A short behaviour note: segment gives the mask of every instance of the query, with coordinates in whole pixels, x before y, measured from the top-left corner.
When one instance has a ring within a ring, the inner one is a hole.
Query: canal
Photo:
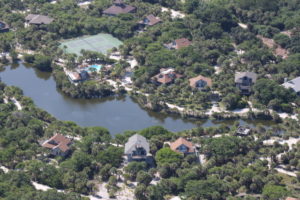
[[[8,66],[0,72],[0,76],[3,82],[7,84],[16,86],[22,89],[25,96],[32,98],[35,104],[39,107],[47,111],[59,120],[72,121],[81,126],[101,126],[107,128],[113,135],[117,133],[122,133],[127,130],[139,130],[151,126],[160,125],[171,131],[175,132],[193,128],[197,126],[207,127],[217,125],[210,120],[197,120],[199,121],[186,120],[176,116],[152,112],[143,109],[128,96],[121,99],[111,98],[87,100],[83,99],[73,99],[66,96],[56,89],[56,85],[54,80],[50,73],[41,72],[25,65],[20,64],[16,66]],[[241,123],[245,123],[243,120]]]

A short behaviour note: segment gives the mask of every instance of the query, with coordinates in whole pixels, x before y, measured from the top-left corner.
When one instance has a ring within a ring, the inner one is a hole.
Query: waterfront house
[[[8,24],[4,23],[6,22],[0,21],[0,33],[8,32],[9,31],[9,27]]]
[[[190,86],[193,88],[198,88],[196,89],[202,90],[206,87],[212,87],[212,82],[211,78],[205,77],[201,75],[198,76],[190,79],[189,80]]]
[[[147,16],[143,19],[144,20],[139,21],[139,25],[140,29],[142,29],[146,27],[147,26],[153,26],[161,22],[161,19],[157,17],[156,17],[152,14]]]
[[[182,76],[182,75],[175,72],[176,71],[172,68],[162,68],[161,70],[160,68],[160,73],[156,75],[153,77],[152,78],[152,82],[159,85],[162,84],[170,84],[174,82],[176,80],[174,79],[181,78]]]
[[[284,81],[286,82],[281,85],[283,86],[287,89],[291,88],[292,89],[300,96],[300,77],[298,77],[289,81]]]
[[[68,72],[67,75],[70,81],[74,83],[80,82],[82,80],[80,74],[77,72]]]
[[[54,136],[42,143],[42,147],[49,149],[52,155],[57,156],[63,156],[67,155],[70,150],[70,146],[72,142],[70,139],[61,134],[57,133]]]
[[[27,24],[32,25],[47,25],[51,23],[54,19],[44,15],[29,14],[25,19]]]
[[[181,137],[179,138],[174,142],[170,144],[170,148],[174,151],[180,153],[186,154],[190,154],[195,153],[195,148],[192,142],[190,142],[185,139]]]
[[[236,87],[240,90],[242,94],[249,95],[251,93],[251,89],[252,85],[256,82],[257,78],[257,74],[252,72],[236,72],[235,77],[235,81]]]
[[[251,130],[252,129],[246,126],[239,126],[236,131],[236,135],[241,136],[248,136],[250,134]]]
[[[103,14],[109,16],[115,16],[121,14],[123,14],[132,13],[136,11],[136,8],[132,6],[128,5],[123,2],[123,0],[115,0],[113,3],[113,5],[103,11]]]
[[[127,143],[125,145],[125,149],[124,154],[126,155],[127,159],[128,162],[135,161],[147,161],[149,156],[150,147],[148,142],[145,137],[142,136],[138,134],[135,134],[129,138]]]
[[[181,48],[190,46],[193,43],[186,38],[179,38],[181,39],[177,39],[172,42],[168,44],[165,44],[164,46],[169,49],[177,49],[175,50],[181,49]]]

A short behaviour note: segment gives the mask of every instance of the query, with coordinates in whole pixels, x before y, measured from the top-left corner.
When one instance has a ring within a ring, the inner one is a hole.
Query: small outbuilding
[[[2,21],[0,21],[0,33],[8,32],[9,31],[9,27],[8,24]]]

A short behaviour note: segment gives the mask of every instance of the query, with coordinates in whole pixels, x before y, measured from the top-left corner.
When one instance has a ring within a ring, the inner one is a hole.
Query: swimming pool
[[[102,66],[100,65],[91,65],[87,67],[87,69],[89,72],[93,72],[94,71],[99,72],[101,70]]]

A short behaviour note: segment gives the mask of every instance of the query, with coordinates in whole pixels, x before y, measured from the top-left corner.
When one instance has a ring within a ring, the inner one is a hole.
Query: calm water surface
[[[103,100],[95,100],[73,99],[66,96],[56,89],[55,82],[50,73],[44,73],[22,64],[18,66],[7,66],[0,74],[2,81],[9,85],[13,85],[21,88],[26,96],[31,97],[37,106],[45,110],[60,120],[73,121],[82,126],[102,126],[110,130],[111,134],[121,133],[127,130],[139,130],[151,126],[160,125],[171,131],[175,132],[193,128],[200,125],[204,127],[214,126],[216,124],[209,120],[205,121],[197,121],[185,120],[176,116],[161,114],[147,111],[143,109],[129,97],[121,98],[123,99],[110,98],[106,98]],[[246,122],[242,121],[240,122],[244,124]]]

